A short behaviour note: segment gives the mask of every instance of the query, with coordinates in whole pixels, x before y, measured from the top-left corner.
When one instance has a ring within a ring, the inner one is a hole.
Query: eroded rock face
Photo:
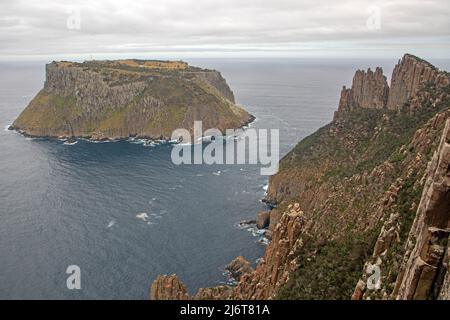
[[[417,94],[420,88],[425,84],[435,84],[441,87],[447,86],[450,82],[448,76],[438,71],[439,70],[429,63],[421,59],[409,54],[405,54],[395,67],[392,76],[391,83],[391,87],[387,104],[387,109],[397,109],[407,102],[410,98],[414,98]]]
[[[414,108],[423,103],[414,100],[417,96],[420,90],[426,85],[432,85],[442,88],[450,85],[450,77],[445,73],[440,71],[435,67],[429,63],[419,58],[409,54],[405,54],[395,67],[392,75],[390,88],[388,84],[381,68],[376,68],[375,72],[371,71],[370,68],[366,71],[358,70],[353,77],[352,87],[349,89],[344,86],[341,93],[338,110],[335,114],[335,119],[346,113],[359,108],[378,109],[382,109],[387,108],[391,110],[397,110],[410,101]]]
[[[168,275],[158,276],[151,285],[150,292],[149,296],[151,300],[184,300],[189,299],[185,285],[181,282],[175,274],[173,275]]]
[[[448,112],[438,114],[429,121],[426,127],[418,129],[410,145],[414,146],[415,150],[426,150],[425,144],[430,142],[428,135],[439,128],[444,127],[438,145],[434,154],[423,173],[422,178],[415,181],[415,189],[419,189],[423,183],[423,189],[420,202],[412,203],[408,214],[414,214],[414,220],[411,227],[406,223],[405,218],[399,211],[399,205],[404,197],[401,192],[408,186],[403,179],[399,179],[389,187],[385,194],[383,211],[387,215],[381,229],[374,247],[372,257],[365,263],[363,275],[356,286],[352,299],[435,299],[448,297],[448,244],[450,216],[450,166],[450,121]],[[371,265],[377,265],[381,271],[381,287],[376,290],[368,290],[365,285],[369,274],[366,270]],[[414,161],[404,170],[411,173],[422,168],[420,152]],[[400,235],[407,233],[407,238],[402,240]]]
[[[344,86],[342,90],[338,109],[338,113],[350,111],[356,108],[369,108],[380,109],[385,108],[387,102],[389,91],[389,87],[387,83],[386,78],[383,74],[382,68],[377,67],[374,73],[370,68],[367,71],[359,70],[354,75],[351,89],[348,89]]]
[[[444,278],[448,282],[448,252],[450,229],[450,118],[444,130],[439,147],[428,167],[427,178],[420,202],[418,206],[416,217],[408,239],[407,246],[413,248],[406,262],[402,267],[397,282],[397,299],[436,299],[439,295],[442,288],[448,288],[448,284],[443,285]]]

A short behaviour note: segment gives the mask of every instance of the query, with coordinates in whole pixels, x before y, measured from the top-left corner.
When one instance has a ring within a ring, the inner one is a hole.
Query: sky
[[[259,57],[359,57],[400,57],[403,53],[408,52],[427,58],[450,58],[450,0],[385,0],[381,1],[357,0],[348,1],[342,0],[269,0],[90,0],[0,0],[0,60],[42,59],[92,59],[133,57],[137,58],[230,57],[248,58]]]

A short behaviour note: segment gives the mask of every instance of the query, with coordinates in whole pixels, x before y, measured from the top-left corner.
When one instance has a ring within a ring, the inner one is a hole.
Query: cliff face
[[[448,130],[450,114],[450,87],[448,74],[439,71],[434,78],[440,81],[423,82],[404,104],[393,109],[387,107],[392,88],[388,96],[380,69],[374,73],[357,72],[351,90],[343,90],[346,101],[352,101],[352,108],[341,108],[333,121],[302,141],[281,160],[279,172],[270,178],[267,200],[277,206],[269,214],[272,238],[263,258],[254,271],[242,276],[236,287],[227,287],[225,296],[213,288],[207,290],[217,293],[207,298],[261,299],[414,299],[448,298],[449,279],[448,268],[449,204],[449,173]],[[374,288],[367,288],[373,265],[379,267],[381,286]],[[409,69],[402,69],[404,74],[414,74]],[[199,294],[191,298],[200,299],[205,297]],[[415,57],[418,64],[426,63]],[[410,64],[413,69],[417,68],[417,64]]]
[[[381,109],[386,107],[389,91],[389,87],[385,77],[381,68],[377,68],[374,73],[370,68],[366,71],[358,70],[354,76],[351,89],[348,89],[344,86],[342,90],[337,113],[340,114],[359,108],[370,108]]]
[[[59,137],[83,137],[98,139],[110,138],[115,139],[133,136],[152,138],[169,138],[173,130],[177,128],[193,129],[194,120],[203,120],[204,128],[218,128],[222,130],[240,127],[253,119],[249,114],[235,105],[232,92],[219,72],[192,67],[182,62],[143,61],[139,60],[121,60],[117,61],[94,61],[81,63],[61,62],[54,62],[46,66],[46,80],[43,88],[11,127],[32,136]]]
[[[441,72],[431,64],[421,59],[407,53],[398,63],[395,67],[392,75],[391,84],[391,89],[386,108],[393,109],[400,107],[410,99],[416,97],[420,88],[425,84],[432,84],[441,87],[449,86],[449,77]]]
[[[364,299],[449,299],[448,250],[448,244],[450,216],[450,152],[450,122],[448,109],[445,113],[439,113],[429,121],[425,127],[418,130],[412,140],[410,147],[421,149],[431,140],[429,134],[444,126],[441,136],[432,135],[439,143],[426,167],[417,160],[406,167],[407,173],[406,178],[416,171],[417,180],[407,180],[400,178],[391,186],[385,196],[386,205],[382,226],[371,255],[364,264],[363,274],[356,287],[352,297],[357,300]],[[376,265],[382,270],[379,290],[367,290],[366,285],[370,273],[367,268]],[[412,188],[418,191],[423,190],[420,198],[416,197],[417,201],[406,202],[404,198],[405,188]],[[410,211],[415,212],[411,217],[402,216],[402,209],[398,204],[403,202],[403,208],[407,205],[411,206]]]
[[[439,147],[429,164],[426,174],[426,179],[423,193],[406,245],[407,251],[404,258],[405,263],[401,266],[394,293],[398,299],[422,299],[442,297],[449,297],[448,285],[449,273],[448,257],[449,253],[450,217],[450,119],[448,119],[442,135]],[[447,284],[441,292],[441,289],[445,278]]]

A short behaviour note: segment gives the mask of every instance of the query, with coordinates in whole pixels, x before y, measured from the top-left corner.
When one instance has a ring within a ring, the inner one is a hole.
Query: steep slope
[[[191,298],[270,299],[300,299],[425,298],[448,297],[447,248],[449,229],[449,182],[448,124],[450,116],[450,78],[448,74],[431,67],[429,63],[408,54],[400,61],[393,74],[392,87],[388,88],[381,69],[377,68],[375,73],[358,71],[351,89],[344,88],[338,110],[333,121],[302,141],[281,160],[279,172],[270,178],[267,201],[277,207],[270,212],[272,238],[263,258],[254,271],[242,276],[237,286],[203,289]],[[379,266],[381,273],[381,286],[374,289],[366,287],[372,265]],[[165,277],[160,277],[159,282],[152,287],[151,297],[156,298],[155,293],[165,290]],[[407,93],[400,97],[395,92],[402,92],[406,87]],[[396,95],[393,101],[389,104],[392,91]],[[179,280],[172,275],[171,280],[179,284]]]
[[[193,129],[194,120],[202,120],[204,128],[217,128],[221,130],[240,127],[253,119],[247,112],[235,105],[233,93],[219,72],[192,67],[183,62],[135,60],[119,60],[117,61],[88,61],[83,63],[63,62],[54,62],[46,65],[46,80],[43,88],[13,124],[11,128],[32,136],[57,137],[84,137],[94,139],[118,139],[132,136],[168,139],[175,128]]]

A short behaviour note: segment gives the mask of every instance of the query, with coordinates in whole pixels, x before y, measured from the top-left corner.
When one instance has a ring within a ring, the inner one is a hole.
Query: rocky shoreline
[[[114,138],[90,136],[45,136],[33,135],[28,133],[21,129],[16,127],[13,125],[9,125],[6,130],[14,131],[28,138],[34,138],[65,141],[68,140],[83,140],[95,143],[102,142],[115,142],[135,140],[139,140],[146,141],[143,143],[149,143],[153,142],[160,143],[177,143],[169,138],[161,137],[163,136],[156,137],[131,135],[127,137]],[[244,129],[253,123],[257,118],[250,114],[248,120],[244,122],[241,126],[234,129]]]

